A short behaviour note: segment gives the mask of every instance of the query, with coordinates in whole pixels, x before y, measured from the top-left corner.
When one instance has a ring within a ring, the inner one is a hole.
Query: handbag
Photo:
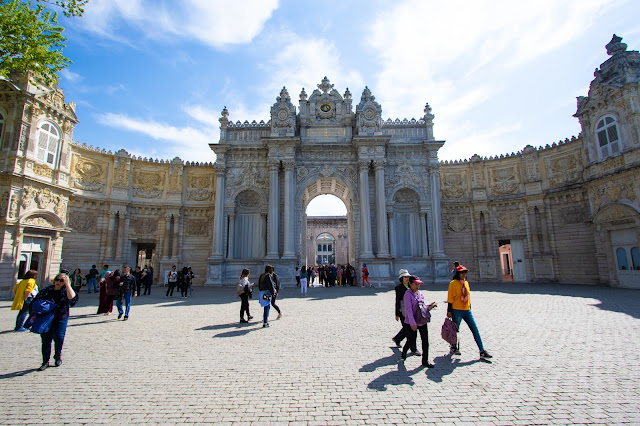
[[[429,309],[424,300],[419,300],[417,308],[414,317],[417,325],[420,326],[427,324],[431,318],[431,314]]]
[[[31,332],[38,334],[46,333],[50,328],[54,318],[57,304],[49,300],[43,299],[35,299],[31,305],[31,313],[25,324],[25,328],[29,328]]]
[[[442,338],[446,341],[451,345],[457,344],[457,336],[458,328],[451,318],[446,317],[444,323],[442,327],[441,334]]]

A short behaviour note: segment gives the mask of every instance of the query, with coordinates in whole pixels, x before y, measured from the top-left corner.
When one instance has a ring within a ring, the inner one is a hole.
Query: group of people
[[[264,273],[260,275],[258,280],[259,292],[259,302],[263,310],[263,329],[270,326],[268,321],[271,305],[278,313],[277,320],[283,316],[281,309],[277,306],[276,301],[279,292],[281,288],[279,279],[272,265],[266,265]],[[250,269],[245,268],[242,271],[237,284],[236,293],[236,297],[241,298],[240,317],[240,323],[247,323],[254,317],[250,315],[249,299],[252,298],[254,283],[249,282]],[[246,312],[247,319],[244,318]],[[306,286],[306,278],[305,280],[305,288]]]
[[[177,270],[177,266],[173,265],[170,271],[167,272],[167,280],[168,286],[165,298],[172,296],[175,289],[178,288],[181,294],[181,298],[192,296],[192,283],[195,275],[192,271],[191,266],[184,266],[181,270]]]
[[[352,265],[348,263],[344,265],[334,265],[334,264],[296,267],[295,272],[296,285],[301,288],[301,293],[306,294],[306,290],[302,286],[302,279],[306,279],[309,286],[314,284],[317,276],[319,285],[323,287],[346,286],[357,286],[356,275],[356,268]],[[367,266],[364,263],[361,270],[362,276],[362,287],[366,284],[371,287],[368,277],[369,273]]]
[[[423,283],[417,276],[409,274],[408,270],[402,268],[399,272],[399,283],[395,288],[395,320],[401,322],[402,328],[392,339],[396,347],[401,347],[402,340],[407,339],[402,347],[401,358],[405,361],[410,350],[413,355],[422,356],[422,365],[428,368],[433,368],[434,364],[429,360],[429,345],[427,325],[431,318],[431,311],[438,306],[435,301],[427,304],[423,295],[420,291],[420,287]],[[470,291],[469,284],[466,280],[468,269],[457,262],[454,267],[452,279],[449,285],[447,299],[447,315],[455,324],[458,330],[463,319],[468,324],[479,350],[481,358],[486,359],[493,358],[484,347],[478,329],[471,311]],[[459,338],[456,343],[450,344],[450,354],[455,355],[461,355]],[[419,331],[423,348],[421,353],[417,347],[417,337]]]

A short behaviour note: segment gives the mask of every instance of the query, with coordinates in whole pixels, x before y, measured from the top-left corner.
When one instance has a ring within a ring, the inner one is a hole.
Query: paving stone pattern
[[[400,326],[393,318],[393,288],[310,288],[308,297],[301,297],[295,288],[284,288],[278,302],[285,315],[278,321],[272,308],[270,329],[261,328],[261,310],[256,299],[251,301],[252,323],[238,324],[240,300],[234,298],[234,288],[196,288],[191,299],[164,299],[162,289],[153,287],[153,295],[135,298],[129,321],[117,321],[115,316],[96,315],[97,295],[83,292],[69,322],[61,367],[40,372],[40,337],[32,333],[12,333],[16,312],[10,310],[10,300],[0,302],[0,424],[114,424],[135,423],[298,424],[303,425],[348,424],[526,425],[535,424],[640,424],[640,291],[575,285],[472,284],[472,308],[486,347],[494,355],[493,364],[479,361],[478,350],[466,325],[461,328],[462,356],[449,356],[447,343],[439,336],[446,309],[446,286],[423,285],[426,300],[440,303],[429,327],[433,370],[420,367],[420,357],[409,357],[404,363],[390,341]]]

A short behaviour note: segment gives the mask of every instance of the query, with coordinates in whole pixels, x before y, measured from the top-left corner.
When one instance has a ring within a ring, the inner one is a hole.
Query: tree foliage
[[[43,84],[50,85],[57,83],[58,79],[57,72],[67,67],[72,62],[62,54],[66,39],[62,34],[64,28],[58,24],[58,13],[54,9],[59,9],[66,17],[80,17],[84,11],[83,7],[89,0],[29,0],[25,1],[13,0],[0,0],[0,75],[7,77],[10,71],[16,71],[22,73],[32,72]]]

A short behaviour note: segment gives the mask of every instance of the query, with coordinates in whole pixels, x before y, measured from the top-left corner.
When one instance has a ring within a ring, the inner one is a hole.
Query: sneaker
[[[253,316],[249,316],[248,319],[250,320],[254,318]]]
[[[450,354],[455,355],[461,355],[461,353],[458,345],[451,345],[450,350]]]
[[[129,317],[127,316],[125,316],[124,319],[124,321],[127,321]]]
[[[13,331],[20,332],[24,332],[29,330],[23,327],[21,327],[16,329]]]
[[[55,362],[54,366],[57,367],[59,367],[62,363],[61,357],[60,356],[56,357],[54,355]]]
[[[123,314],[121,312],[118,316],[118,320],[122,318]]]
[[[267,328],[270,327],[269,323],[264,323],[263,326],[263,328]]]
[[[38,371],[43,371],[47,368],[49,367],[49,363],[47,362],[43,363],[38,369]]]
[[[240,323],[248,323],[248,320],[242,319],[241,318]]]
[[[492,358],[492,355],[488,352],[485,350],[484,350],[480,352],[480,357],[483,358],[488,359]]]

